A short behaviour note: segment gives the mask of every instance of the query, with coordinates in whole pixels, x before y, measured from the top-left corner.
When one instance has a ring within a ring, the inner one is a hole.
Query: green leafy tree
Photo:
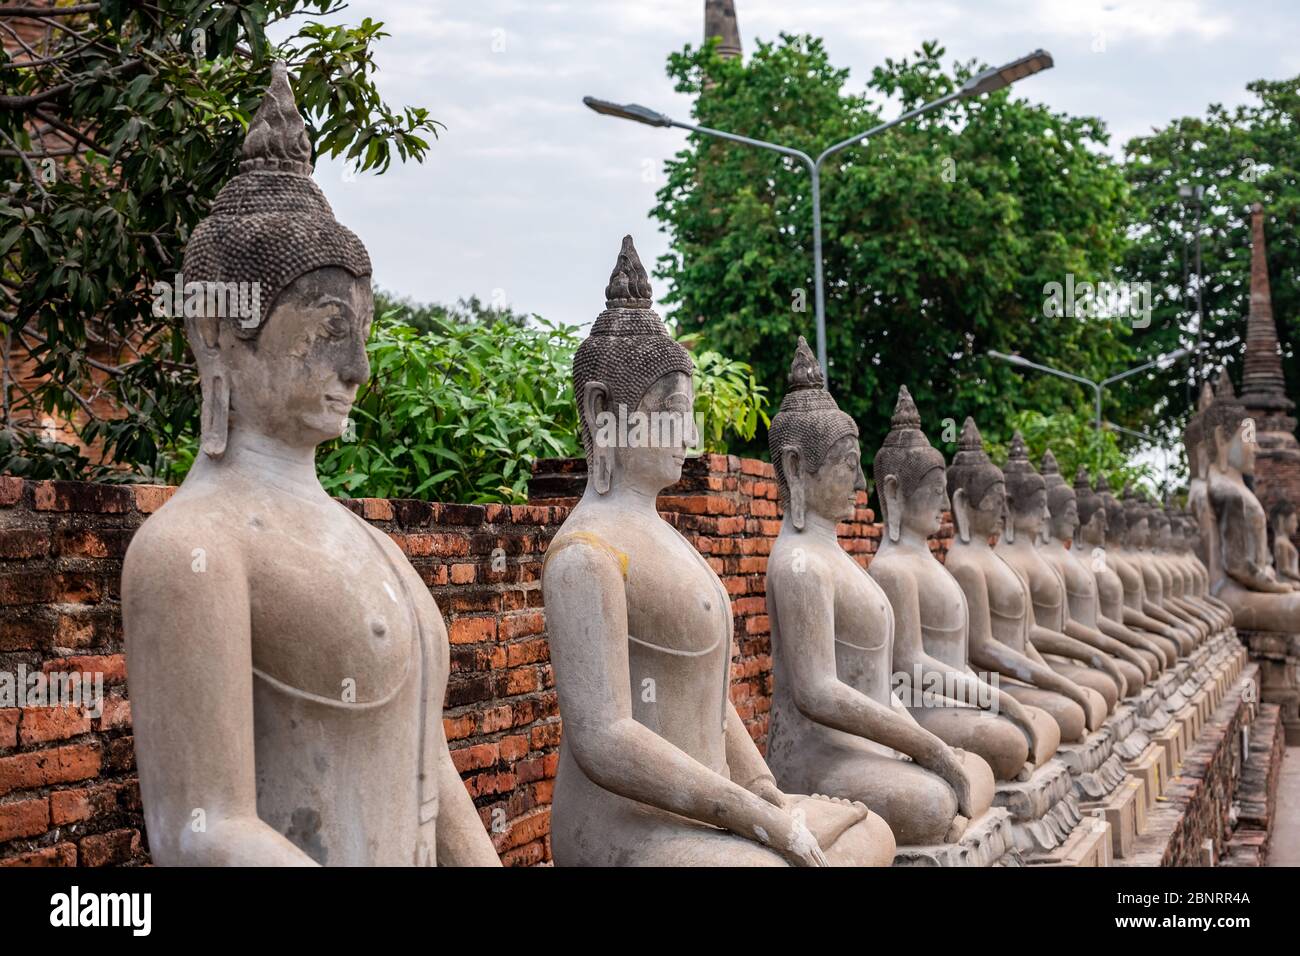
[[[1122,171],[1100,151],[1108,136],[1100,120],[1057,113],[1004,91],[949,107],[837,155],[823,169],[829,381],[841,406],[859,421],[868,455],[885,434],[899,385],[908,385],[936,442],[943,422],[972,413],[990,438],[1005,437],[1014,412],[1024,408],[1088,407],[1089,396],[1073,384],[1047,376],[1027,376],[986,356],[987,349],[1014,353],[1102,378],[1133,358],[1126,321],[1050,317],[1045,313],[1044,286],[1072,275],[1091,282],[1117,278],[1129,213]],[[695,135],[667,166],[667,180],[654,211],[673,242],[658,268],[680,325],[723,353],[752,359],[756,377],[774,398],[781,396],[797,335],[814,336],[810,179],[800,163],[763,150]],[[904,110],[949,92],[975,69],[973,63],[942,69],[943,48],[928,42],[912,59],[890,61],[873,71],[866,93],[847,90],[848,72],[832,66],[819,39],[783,34],[777,43],[761,43],[745,63],[689,47],[668,61],[679,91],[696,95],[694,115],[699,124],[817,152],[882,120],[875,100],[890,97]],[[766,444],[763,430],[744,450],[757,453]]]
[[[422,332],[429,332],[439,327],[439,322],[494,324],[500,322],[515,326],[524,326],[531,318],[540,320],[539,316],[520,313],[508,307],[496,307],[483,303],[477,295],[461,298],[452,306],[436,303],[421,303],[376,288],[374,292],[374,309],[378,316],[394,310],[400,321]]]
[[[1202,188],[1201,223],[1203,325],[1202,375],[1227,362],[1239,376],[1249,302],[1250,244],[1250,205],[1260,201],[1267,210],[1265,229],[1274,311],[1284,349],[1286,374],[1292,399],[1300,402],[1300,360],[1294,347],[1300,339],[1300,253],[1300,137],[1300,76],[1277,82],[1261,80],[1248,84],[1253,100],[1232,110],[1212,104],[1204,117],[1181,117],[1149,136],[1134,139],[1126,145],[1126,172],[1134,199],[1133,240],[1126,255],[1126,274],[1151,282],[1156,292],[1151,327],[1140,333],[1139,345],[1147,354],[1168,351],[1195,340],[1195,198],[1179,196],[1180,187]],[[1165,431],[1181,431],[1196,396],[1190,365],[1181,388],[1170,389],[1166,378],[1129,387],[1133,402],[1155,408]]]
[[[1048,414],[1035,410],[1023,410],[1014,414],[1010,422],[1011,433],[1020,431],[1035,467],[1040,467],[1044,453],[1050,449],[1057,460],[1061,475],[1072,485],[1079,465],[1086,467],[1092,480],[1104,474],[1112,488],[1118,491],[1129,483],[1145,486],[1149,489],[1167,491],[1172,489],[1162,488],[1163,474],[1158,475],[1147,465],[1134,463],[1129,453],[1122,447],[1115,432],[1105,429],[1097,432],[1091,417],[1066,410]],[[991,445],[990,456],[1000,464],[1004,464],[1007,458],[1007,441]],[[1170,462],[1171,468],[1178,463],[1176,457]]]
[[[43,15],[48,37],[33,47],[8,30],[0,60],[0,177],[9,187],[0,192],[0,323],[4,346],[2,471],[112,478],[157,477],[183,465],[184,447],[197,429],[199,391],[178,320],[153,315],[152,285],[177,273],[186,240],[238,164],[244,129],[261,99],[274,58],[288,61],[315,155],[342,156],[360,170],[384,171],[394,158],[422,160],[437,125],[422,108],[392,109],[377,95],[373,47],[385,32],[369,18],[356,27],[332,26],[299,17],[332,14],[342,8],[332,0],[241,3],[198,0],[108,0],[53,8]],[[51,414],[85,420],[80,437],[103,458],[93,465],[76,448],[46,438],[40,423]],[[39,384],[32,390],[20,389],[9,368],[14,354],[30,355]],[[271,43],[266,30],[299,24],[284,43]]]

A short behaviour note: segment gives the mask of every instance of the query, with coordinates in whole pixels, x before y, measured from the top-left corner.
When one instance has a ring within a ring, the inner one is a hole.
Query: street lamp
[[[994,350],[989,350],[987,355],[1018,366],[1030,368],[1083,384],[1093,388],[1095,396],[1095,417],[1094,428],[1099,431],[1102,426],[1102,393],[1105,388],[1119,381],[1166,362],[1173,362],[1191,353],[1191,349],[1184,347],[1173,352],[1161,355],[1150,361],[1107,378],[1100,381],[1095,381],[1079,375],[1036,363],[1014,354],[1007,354]]]
[[[802,150],[676,120],[664,114],[638,104],[619,104],[587,96],[582,101],[597,113],[656,127],[675,127],[701,134],[774,151],[800,160],[809,170],[813,212],[813,247],[815,291],[816,345],[819,362],[829,377],[826,349],[820,184],[821,165],[831,156],[849,146],[862,142],[879,133],[959,99],[970,98],[1002,89],[1019,80],[1053,66],[1052,55],[1041,49],[1002,66],[986,70],[972,77],[951,93],[906,112],[896,118],[828,147],[815,158]]]

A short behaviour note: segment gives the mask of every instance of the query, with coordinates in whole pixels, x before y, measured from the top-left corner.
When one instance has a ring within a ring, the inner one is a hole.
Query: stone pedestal
[[[1143,799],[1143,784],[1129,774],[1123,765],[1121,753],[1136,756],[1146,747],[1147,737],[1136,728],[1136,712],[1131,705],[1121,704],[1100,728],[1079,743],[1060,745],[1057,755],[1070,772],[1072,791],[1078,800],[1081,813],[1106,820],[1111,826],[1110,838],[1113,855],[1122,857],[1128,853],[1139,835],[1138,820],[1145,817],[1136,804]]]
[[[1264,702],[1279,705],[1280,717],[1288,746],[1300,745],[1300,633],[1287,633],[1241,630],[1238,635],[1249,649],[1250,656],[1260,665],[1261,695]]]
[[[1070,771],[1062,760],[1053,758],[1037,769],[1027,781],[998,784],[994,799],[995,808],[1004,808],[1011,817],[1013,842],[1028,865],[1106,865],[1096,862],[1095,832],[1098,821],[1105,829],[1105,858],[1109,861],[1110,845],[1108,826],[1104,820],[1082,816],[1073,788]]]
[[[893,862],[893,866],[950,867],[1023,866],[1021,853],[1016,841],[1011,813],[1003,807],[992,807],[971,824],[956,843],[927,846],[898,846]]]

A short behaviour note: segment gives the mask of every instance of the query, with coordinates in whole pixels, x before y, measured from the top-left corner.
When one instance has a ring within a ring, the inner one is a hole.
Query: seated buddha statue
[[[1182,549],[1182,533],[1176,508],[1169,504],[1162,508],[1159,504],[1152,503],[1149,511],[1150,551],[1164,580],[1167,594],[1190,615],[1202,623],[1208,634],[1216,634],[1231,625],[1231,615],[1226,610],[1203,601],[1199,595],[1196,577],[1187,564]]]
[[[1013,436],[1004,471],[1008,517],[1005,529],[994,550],[1025,581],[1032,599],[1027,639],[1040,655],[1053,655],[1042,662],[1067,677],[1073,683],[1101,695],[1107,713],[1126,692],[1127,680],[1107,654],[1064,632],[1067,619],[1064,588],[1055,569],[1045,561],[1036,541],[1047,517],[1046,483],[1030,462],[1022,436],[1017,431]],[[1073,661],[1081,662],[1083,667],[1074,668]]]
[[[959,449],[948,471],[947,482],[957,534],[952,543],[945,564],[963,590],[969,613],[969,659],[973,668],[1000,675],[1003,690],[1018,701],[1045,710],[1058,725],[1061,742],[1081,741],[1087,731],[1099,728],[1109,712],[1103,696],[1070,680],[1048,665],[1032,639],[1045,632],[1036,624],[1031,593],[1025,576],[990,545],[990,539],[1006,532],[1006,482],[1002,471],[988,458],[975,422],[967,417],[959,441]],[[1031,540],[1037,528],[1025,528]]]
[[[1079,523],[1078,508],[1074,488],[1064,480],[1055,457],[1049,449],[1044,455],[1041,471],[1047,490],[1046,542],[1038,549],[1046,563],[1055,570],[1061,586],[1058,590],[1048,575],[1041,575],[1043,600],[1055,603],[1064,595],[1062,632],[1107,654],[1125,678],[1129,695],[1136,694],[1153,675],[1155,662],[1146,659],[1123,639],[1102,627],[1098,612],[1096,583],[1093,573],[1080,559],[1078,549],[1073,546]],[[1081,670],[1078,664],[1059,664],[1057,669],[1068,675]]]
[[[122,602],[139,781],[153,862],[160,865],[500,865],[491,841],[450,757],[441,718],[450,654],[444,622],[426,587],[394,542],[325,493],[314,466],[316,445],[341,436],[357,389],[370,377],[365,345],[373,316],[370,260],[358,237],[338,223],[313,179],[309,141],[282,63],[275,63],[266,96],[248,128],[239,173],[227,183],[187,244],[182,271],[188,283],[238,283],[252,292],[247,313],[186,315],[185,328],[202,383],[201,447],[192,468],[173,497],[138,529],[124,561]]]
[[[1130,613],[1124,602],[1124,587],[1117,572],[1107,559],[1108,516],[1101,496],[1092,489],[1086,469],[1081,466],[1076,476],[1074,486],[1079,524],[1071,551],[1079,550],[1076,558],[1093,576],[1095,586],[1097,626],[1106,633],[1130,645],[1144,655],[1158,675],[1177,661],[1177,645],[1141,628],[1142,615],[1138,612]]]
[[[542,578],[552,662],[564,728],[551,816],[552,853],[557,865],[890,865],[895,854],[895,838],[880,815],[849,799],[783,793],[729,698],[733,618],[729,594],[703,556],[655,510],[659,493],[679,480],[687,450],[695,444],[693,362],[651,307],[651,287],[629,235],[624,241],[605,294],[606,304],[573,359],[573,384],[589,471],[584,493],[548,546]]]
[[[1115,572],[1124,590],[1124,623],[1141,630],[1171,650],[1175,658],[1186,656],[1194,646],[1192,634],[1178,621],[1167,614],[1148,599],[1143,575],[1127,545],[1129,531],[1128,516],[1124,503],[1113,492],[1105,475],[1101,473],[1096,480],[1096,491],[1106,513],[1107,527],[1104,560],[1107,568]]]
[[[1264,510],[1255,494],[1246,486],[1245,476],[1253,474],[1256,447],[1253,430],[1246,427],[1247,413],[1236,397],[1226,371],[1220,376],[1211,405],[1203,413],[1202,434],[1208,457],[1207,500],[1216,521],[1221,560],[1220,577],[1210,585],[1213,593],[1232,610],[1236,628],[1292,633],[1300,632],[1300,593],[1276,576],[1269,551]]]
[[[868,572],[887,598],[894,625],[893,664],[911,703],[910,710],[917,723],[950,744],[981,755],[1000,782],[1020,779],[1052,757],[1060,742],[1060,731],[1048,713],[1024,704],[975,673],[968,652],[969,614],[963,589],[929,548],[929,537],[939,530],[948,502],[944,456],[925,437],[914,402],[905,387],[900,390],[889,433],[874,460],[875,484],[880,498],[885,528],[879,550],[872,560]]]
[[[801,336],[791,367],[788,390],[769,428],[769,446],[784,509],[783,524],[768,560],[766,599],[771,629],[774,681],[767,761],[781,790],[822,793],[863,802],[886,820],[900,845],[928,845],[957,840],[968,821],[984,813],[992,805],[994,780],[988,765],[974,753],[956,750],[919,724],[892,691],[894,616],[885,594],[861,566],[839,545],[836,523],[854,516],[859,491],[865,490],[857,428],[825,388],[817,362]]]
[[[1295,546],[1292,539],[1297,530],[1297,513],[1293,504],[1285,500],[1280,500],[1270,509],[1269,518],[1273,541],[1273,554],[1275,571],[1279,580],[1295,585],[1300,585],[1300,555]]]
[[[1209,626],[1179,600],[1164,572],[1160,558],[1155,553],[1152,546],[1159,520],[1151,503],[1141,496],[1132,485],[1127,485],[1123,497],[1127,523],[1127,533],[1125,539],[1125,553],[1142,575],[1145,592],[1149,600],[1175,623],[1191,636],[1194,645],[1200,643],[1209,633]]]

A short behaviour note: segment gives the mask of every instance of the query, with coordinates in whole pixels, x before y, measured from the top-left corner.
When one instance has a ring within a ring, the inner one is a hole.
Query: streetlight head
[[[584,104],[594,111],[601,114],[629,120],[656,127],[667,127],[672,125],[671,118],[663,114],[637,104],[619,104],[602,100],[586,95],[583,99]]]
[[[1182,347],[1173,352],[1160,356],[1157,360],[1158,363],[1171,362],[1176,361],[1188,355],[1192,354],[1192,350],[1186,347]]]
[[[1020,366],[1025,366],[1029,364],[1024,358],[1016,354],[1009,354],[990,349],[987,353],[988,356],[995,358]]]
[[[1025,56],[999,67],[989,69],[968,79],[961,88],[961,92],[964,97],[972,97],[1002,89],[1028,76],[1052,67],[1055,63],[1047,51],[1040,49]]]

